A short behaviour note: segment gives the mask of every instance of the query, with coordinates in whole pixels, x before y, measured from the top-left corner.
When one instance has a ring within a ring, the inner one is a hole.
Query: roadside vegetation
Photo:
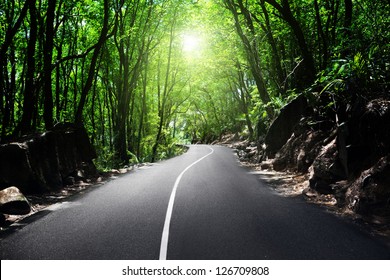
[[[24,135],[51,130],[57,123],[73,123],[85,127],[98,156],[94,163],[101,169],[118,167],[133,163],[159,160],[176,154],[177,144],[196,143],[210,143],[229,133],[238,133],[252,140],[261,140],[283,106],[301,94],[306,94],[313,107],[331,122],[337,122],[335,115],[343,107],[349,107],[357,97],[364,99],[388,98],[390,65],[389,25],[390,11],[388,1],[346,0],[317,1],[297,0],[262,0],[258,1],[228,0],[112,0],[90,1],[39,0],[11,1],[5,0],[0,5],[0,139],[3,144],[19,139]]]

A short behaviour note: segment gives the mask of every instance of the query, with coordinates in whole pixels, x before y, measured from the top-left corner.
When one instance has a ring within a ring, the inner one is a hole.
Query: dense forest
[[[100,169],[109,168],[136,162],[154,161],[174,155],[178,144],[194,142],[210,143],[229,133],[239,133],[252,140],[262,139],[281,108],[300,94],[311,93],[308,99],[326,119],[337,125],[343,121],[343,115],[336,113],[357,98],[373,99],[388,96],[390,68],[390,7],[388,1],[348,0],[245,0],[101,0],[97,1],[33,0],[3,0],[0,4],[0,134],[1,144],[14,141],[22,136],[47,131],[62,123],[72,123],[85,128],[98,153],[96,163]]]

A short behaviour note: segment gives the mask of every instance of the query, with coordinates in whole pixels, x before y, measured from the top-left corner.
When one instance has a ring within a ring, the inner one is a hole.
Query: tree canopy
[[[283,105],[300,93],[321,87],[320,94],[335,94],[353,88],[364,94],[384,95],[389,92],[390,22],[390,5],[388,1],[348,0],[311,1],[301,0],[103,0],[96,1],[33,0],[3,0],[0,5],[0,139],[3,143],[28,134],[52,129],[57,123],[71,122],[85,127],[99,152],[98,165],[103,168],[141,161],[153,161],[172,156],[176,150],[176,144],[195,142],[213,142],[226,133],[241,133],[251,139],[260,137]]]

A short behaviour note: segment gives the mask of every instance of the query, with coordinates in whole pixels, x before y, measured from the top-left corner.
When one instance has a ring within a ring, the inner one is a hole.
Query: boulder
[[[2,213],[12,215],[23,215],[27,214],[31,211],[31,207],[26,197],[22,194],[18,188],[13,186],[2,190],[0,192],[0,213]]]
[[[390,100],[377,99],[371,101],[366,105],[365,110],[363,114],[360,119],[360,132],[363,138],[363,141],[373,148],[375,153],[387,154],[390,150],[390,145],[389,147],[390,139]]]
[[[307,172],[309,168],[318,154],[320,152],[325,139],[329,137],[329,133],[320,130],[316,131],[313,131],[308,128],[306,124],[307,120],[303,119],[300,124],[296,126],[292,135],[287,142],[278,152],[275,156],[273,163],[274,170],[279,171],[283,171],[287,169],[296,172],[303,173]]]
[[[62,179],[60,171],[58,146],[60,145],[58,139],[62,136],[58,135],[61,134],[50,131],[37,136],[25,142],[29,152],[29,161],[36,180],[39,184],[42,190],[48,190],[58,188],[62,186]],[[23,189],[25,189],[25,184],[17,186],[23,186]]]
[[[305,116],[308,110],[308,103],[306,97],[303,95],[299,95],[299,96],[281,109],[280,113],[276,119],[272,123],[269,128],[264,140],[266,147],[266,155],[271,158],[273,158],[277,152],[288,140],[291,136],[293,132],[294,128],[299,122],[303,116]]]
[[[356,178],[363,170],[366,170],[375,165],[380,158],[387,155],[390,151],[390,100],[376,99],[370,101],[363,105],[355,106],[360,109],[354,110],[349,120],[339,125],[338,132],[338,146],[340,155],[344,168],[350,177]]]
[[[0,189],[2,189],[14,185],[22,186],[27,185],[33,188],[39,184],[36,179],[30,163],[30,157],[28,147],[25,143],[12,143],[4,145],[0,145]]]
[[[348,208],[357,213],[365,215],[375,215],[390,216],[390,208],[389,204],[390,198],[390,140],[390,100],[379,98],[370,101],[357,112],[349,123],[348,163],[348,167],[350,171],[349,185],[345,195],[345,203]]]
[[[264,161],[260,163],[260,166],[261,170],[265,170],[272,169],[273,167],[271,162],[267,161]]]
[[[74,185],[75,183],[75,177],[71,176],[67,176],[69,177],[66,177],[63,181],[64,184],[68,186]]]
[[[4,188],[9,186],[16,185],[25,193],[38,193],[60,188],[64,185],[66,178],[79,173],[86,177],[90,177],[96,175],[97,171],[92,161],[96,157],[96,153],[93,147],[90,143],[87,133],[83,127],[78,127],[72,124],[62,124],[56,126],[50,131],[24,138],[20,143],[11,143],[0,146],[0,187]]]
[[[351,183],[346,195],[347,206],[356,213],[369,215],[390,216],[390,207],[389,203],[390,197],[390,155],[378,159],[380,160],[372,167],[366,170],[362,171],[359,177]]]
[[[345,175],[343,166],[340,162],[338,155],[337,144],[337,137],[328,144],[323,147],[319,155],[317,156],[312,165],[309,169],[310,173],[309,181],[310,183],[310,188],[315,190],[322,194],[329,194],[333,192],[331,185],[338,181],[345,179]]]

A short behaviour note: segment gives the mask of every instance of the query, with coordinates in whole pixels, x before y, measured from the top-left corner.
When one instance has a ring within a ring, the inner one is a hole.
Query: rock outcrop
[[[345,201],[349,208],[355,212],[368,215],[390,216],[390,184],[389,186],[390,178],[390,155],[380,158],[374,166],[361,172],[361,173],[353,182],[348,185],[348,188],[345,193]]]
[[[303,174],[308,174],[310,190],[305,192],[333,196],[339,207],[351,210],[356,213],[367,215],[386,215],[390,217],[390,101],[382,98],[366,101],[358,98],[348,106],[340,106],[339,112],[333,111],[333,117],[329,115],[329,111],[325,113],[314,108],[325,108],[325,105],[317,104],[313,108],[312,113],[303,118],[290,130],[293,125],[294,121],[288,121],[287,128],[280,123],[290,117],[289,113],[279,117],[271,126],[266,138],[268,142],[267,149],[271,154],[276,150],[275,157],[272,161],[273,169],[279,171],[291,171]],[[286,137],[287,133],[291,133],[283,145],[279,147]],[[295,121],[303,111],[298,111]],[[278,139],[278,131],[283,139]],[[334,119],[333,123],[328,121]],[[271,145],[272,141],[277,141]]]
[[[273,163],[274,170],[279,171],[287,170],[302,173],[307,172],[310,167],[321,150],[323,144],[329,142],[329,133],[320,130],[314,131],[308,127],[306,119],[302,119],[300,123],[296,125],[293,133],[286,143],[276,154]]]
[[[345,179],[345,175],[341,164],[339,158],[339,154],[336,143],[336,139],[333,140],[321,149],[323,150],[318,154],[310,168],[310,178],[309,180],[311,188],[323,194],[328,194],[332,193],[332,189],[331,184],[341,180]]]
[[[2,145],[0,147],[0,189],[12,186],[18,186],[25,194],[43,192],[62,187],[69,176],[96,172],[92,159],[96,158],[96,153],[90,142],[85,129],[71,124],[61,124],[56,126],[53,130],[37,135],[26,137],[20,141]]]
[[[264,143],[266,147],[265,151],[265,155],[268,157],[273,158],[276,154],[288,140],[291,136],[293,132],[295,127],[299,122],[301,118],[307,114],[308,106],[307,98],[303,95],[299,95],[299,96],[284,107],[283,107],[278,116],[272,123],[268,131],[264,140]]]
[[[0,213],[11,215],[24,215],[30,213],[31,209],[30,203],[29,203],[27,199],[20,191],[17,187],[12,186],[12,187],[7,188],[0,191]]]

